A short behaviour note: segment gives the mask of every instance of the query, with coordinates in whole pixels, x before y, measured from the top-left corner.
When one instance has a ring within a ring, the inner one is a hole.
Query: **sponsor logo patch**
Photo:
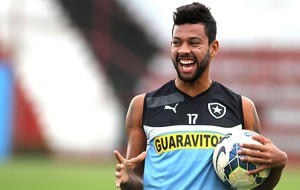
[[[173,134],[169,134],[157,137],[154,140],[154,145],[157,153],[160,154],[163,152],[167,152],[180,149],[206,149],[215,148],[215,147],[223,136],[224,135],[207,132],[191,132],[189,133]]]

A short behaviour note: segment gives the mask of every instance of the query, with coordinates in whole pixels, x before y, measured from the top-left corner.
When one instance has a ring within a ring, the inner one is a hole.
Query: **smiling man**
[[[260,124],[254,104],[251,100],[232,91],[218,82],[212,80],[210,76],[210,66],[212,58],[217,55],[219,48],[219,43],[216,39],[216,23],[208,8],[204,4],[194,3],[177,8],[173,15],[174,23],[172,30],[171,55],[172,61],[177,74],[175,78],[153,92],[142,94],[134,97],[129,107],[126,119],[126,128],[128,139],[127,154],[125,159],[118,151],[113,151],[119,163],[116,166],[116,187],[133,190],[139,189],[152,190],[164,189],[168,190],[173,189],[196,189],[207,190],[216,189],[220,190],[229,189],[217,176],[213,168],[212,159],[213,151],[220,138],[233,129],[247,129],[260,133]],[[253,174],[268,168],[272,169],[271,173],[268,178],[258,189],[273,189],[279,181],[281,173],[287,162],[287,155],[276,147],[270,140],[260,134],[259,136],[252,137],[263,145],[243,144],[244,149],[239,153],[250,156],[244,160],[259,164],[261,167],[251,171],[249,175]]]

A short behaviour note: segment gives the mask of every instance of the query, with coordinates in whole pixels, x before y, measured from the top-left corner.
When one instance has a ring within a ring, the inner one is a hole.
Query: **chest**
[[[226,127],[230,127],[235,126],[241,124],[240,116],[241,114],[236,103],[228,101],[224,101],[216,99],[202,99],[197,99],[189,100],[185,99],[180,102],[175,102],[170,104],[160,105],[155,107],[147,108],[143,111],[145,111],[143,123],[145,125],[156,127],[170,126],[175,125],[210,125]]]

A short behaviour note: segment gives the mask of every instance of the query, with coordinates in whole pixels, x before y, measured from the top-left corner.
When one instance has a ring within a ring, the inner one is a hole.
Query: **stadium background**
[[[169,45],[171,37],[172,13],[177,6],[194,1],[124,0],[0,0],[0,180],[0,189],[21,189],[15,184],[28,185],[27,189],[85,189],[87,184],[91,185],[89,189],[113,189],[114,159],[111,154],[114,149],[125,151],[124,119],[129,102],[135,94],[152,90],[174,77],[174,72],[169,57]],[[293,184],[288,189],[297,189],[297,180],[290,182],[284,180],[299,175],[300,148],[297,144],[300,136],[300,24],[296,23],[300,13],[297,9],[300,4],[297,0],[251,0],[210,1],[200,1],[211,7],[218,24],[218,36],[221,46],[219,54],[212,62],[212,71],[213,79],[220,81],[240,93],[251,98],[256,104],[262,125],[264,134],[289,155],[289,168],[293,168],[293,175],[287,174],[282,183]]]

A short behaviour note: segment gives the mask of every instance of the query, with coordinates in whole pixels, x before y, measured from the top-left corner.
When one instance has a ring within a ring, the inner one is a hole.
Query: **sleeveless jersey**
[[[243,118],[241,96],[233,92],[219,83],[214,81],[206,91],[192,98],[178,89],[177,88],[173,79],[157,90],[145,95],[143,115],[143,126],[147,139],[147,156],[145,160],[144,179],[144,190],[156,190],[160,189],[169,190],[204,190],[219,189],[217,190],[229,189],[218,177],[213,169],[212,158],[214,148],[221,138],[233,128],[243,129]]]

